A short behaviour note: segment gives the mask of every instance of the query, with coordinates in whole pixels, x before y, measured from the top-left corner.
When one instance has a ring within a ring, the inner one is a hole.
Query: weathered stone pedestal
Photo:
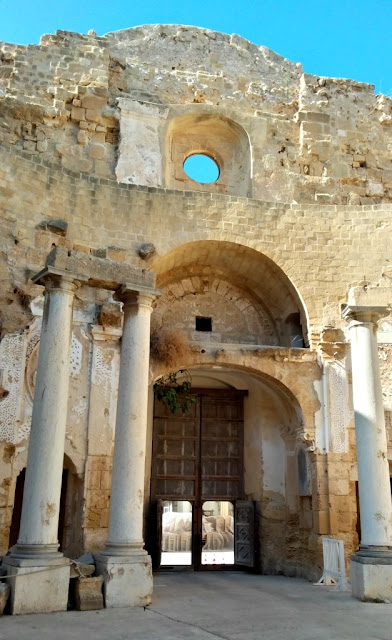
[[[11,588],[10,603],[10,610],[12,614],[48,613],[67,610],[69,580],[70,576],[70,561],[59,554],[53,558],[40,560],[36,557],[29,559],[21,559],[8,556],[4,558],[3,563],[7,570],[7,581]]]
[[[385,557],[380,556],[374,557],[361,556],[360,552],[351,557],[350,566],[350,572],[353,596],[363,601],[386,601],[392,604],[392,552],[386,552]]]
[[[133,555],[119,556],[102,555],[96,556],[96,569],[99,574],[103,576],[105,585],[105,607],[109,608],[120,607],[127,607],[146,606],[151,603],[152,598],[153,584],[151,561],[150,556],[144,551]]]

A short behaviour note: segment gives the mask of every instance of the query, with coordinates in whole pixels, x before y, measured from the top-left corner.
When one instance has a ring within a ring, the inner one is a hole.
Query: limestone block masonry
[[[355,597],[390,601],[392,429],[392,240],[392,98],[374,94],[374,86],[353,80],[310,75],[299,64],[238,36],[182,25],[146,25],[100,36],[62,31],[43,36],[37,45],[0,44],[0,550],[11,588],[12,613],[66,610],[70,560],[91,551],[103,583],[105,607],[144,606],[153,598],[152,561],[159,567],[161,499],[168,514],[183,499],[193,505],[192,567],[200,569],[203,500],[250,500],[255,506],[254,564],[258,572],[319,579],[322,573],[322,536],[342,539]],[[209,416],[160,415],[154,400],[154,382],[173,372],[199,393],[216,397]],[[214,438],[193,450],[191,428],[219,430],[231,411],[218,400],[230,393],[243,397],[243,422],[237,420],[239,455],[233,455],[232,430],[218,453]],[[194,154],[202,154],[216,162],[220,173],[215,181],[205,185],[189,178],[183,164]]]

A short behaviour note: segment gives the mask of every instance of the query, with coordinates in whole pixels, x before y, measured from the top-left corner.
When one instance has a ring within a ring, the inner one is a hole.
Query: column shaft
[[[143,506],[147,417],[150,334],[150,320],[152,296],[130,292],[124,299],[124,323],[122,340],[114,454],[109,530],[106,546],[111,555],[124,555],[143,552]]]
[[[45,298],[31,429],[19,539],[15,556],[56,553],[58,548],[58,525],[64,451],[69,379],[69,357],[74,293],[76,286],[69,280],[62,279],[56,282],[48,281]]]
[[[387,454],[387,445],[377,343],[377,325],[368,313],[367,317],[355,319],[350,326],[353,379],[353,398],[355,417],[356,438],[358,469],[358,481],[361,523],[361,548],[374,547],[387,547],[392,545],[391,528],[391,495]]]

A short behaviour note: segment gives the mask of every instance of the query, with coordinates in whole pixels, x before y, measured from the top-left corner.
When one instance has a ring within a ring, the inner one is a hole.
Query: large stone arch
[[[185,358],[179,359],[176,365],[153,361],[150,371],[150,384],[174,370],[185,369],[190,370],[195,368],[231,370],[241,372],[261,378],[277,391],[281,398],[294,407],[297,415],[300,419],[299,423],[300,427],[296,434],[299,439],[312,445],[315,440],[315,415],[320,409],[320,400],[314,385],[314,381],[321,379],[322,372],[316,356],[304,350],[300,350],[270,349],[229,350],[201,349],[195,347],[190,349]]]
[[[308,351],[298,349],[297,358],[290,349],[291,356],[284,358],[288,350],[265,349],[244,353],[220,351],[193,350],[183,362],[182,366],[187,368],[186,377],[196,389],[247,390],[244,407],[244,489],[246,498],[254,501],[257,518],[255,544],[257,549],[258,569],[264,573],[284,573],[290,575],[300,575],[314,579],[318,572],[314,568],[321,561],[319,547],[309,552],[309,540],[312,535],[312,486],[317,486],[319,470],[317,462],[318,456],[314,446],[314,414],[321,407],[311,381],[320,375],[318,362]],[[151,371],[151,400],[145,480],[146,514],[149,508],[149,484],[153,443],[153,381],[169,372],[170,367],[155,363]],[[300,455],[305,457],[308,470],[308,490],[305,494],[300,486],[298,468]]]
[[[253,306],[263,312],[272,323],[279,337],[274,343],[271,339],[252,340],[258,344],[274,344],[282,346],[292,346],[287,325],[288,318],[297,314],[305,346],[309,344],[308,316],[305,304],[298,290],[283,269],[267,255],[259,250],[250,246],[250,242],[236,238],[224,239],[212,233],[207,239],[177,237],[177,242],[169,245],[165,254],[152,260],[150,267],[157,275],[157,284],[163,291],[162,299],[156,305],[157,315],[163,306],[189,293],[199,293],[203,287],[200,282],[216,281],[215,291],[219,286],[218,281],[222,281],[242,291],[242,299],[253,301],[246,306]],[[209,290],[213,289],[215,285],[207,284],[205,288]],[[238,301],[239,297],[228,295],[230,299]],[[173,292],[173,285],[177,285],[177,292]],[[227,287],[223,294],[228,294]]]

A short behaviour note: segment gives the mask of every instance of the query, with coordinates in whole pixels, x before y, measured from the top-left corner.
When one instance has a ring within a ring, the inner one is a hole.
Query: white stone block
[[[44,563],[40,566],[34,566],[32,560],[17,560],[7,556],[3,561],[3,566],[7,567],[7,583],[11,586],[10,607],[11,613],[15,615],[37,613],[46,613],[67,610],[69,582],[70,578],[70,567],[69,562],[65,557],[54,563]]]
[[[366,562],[360,562],[352,558],[350,564],[350,572],[352,591],[353,596],[363,601],[387,601],[392,603],[392,564],[375,564],[378,559],[373,559],[374,563]]]
[[[151,562],[151,558],[146,554],[135,555],[129,556],[107,556],[101,555],[96,557],[96,572],[104,577],[104,596],[106,608],[147,606],[152,601],[153,582]]]

